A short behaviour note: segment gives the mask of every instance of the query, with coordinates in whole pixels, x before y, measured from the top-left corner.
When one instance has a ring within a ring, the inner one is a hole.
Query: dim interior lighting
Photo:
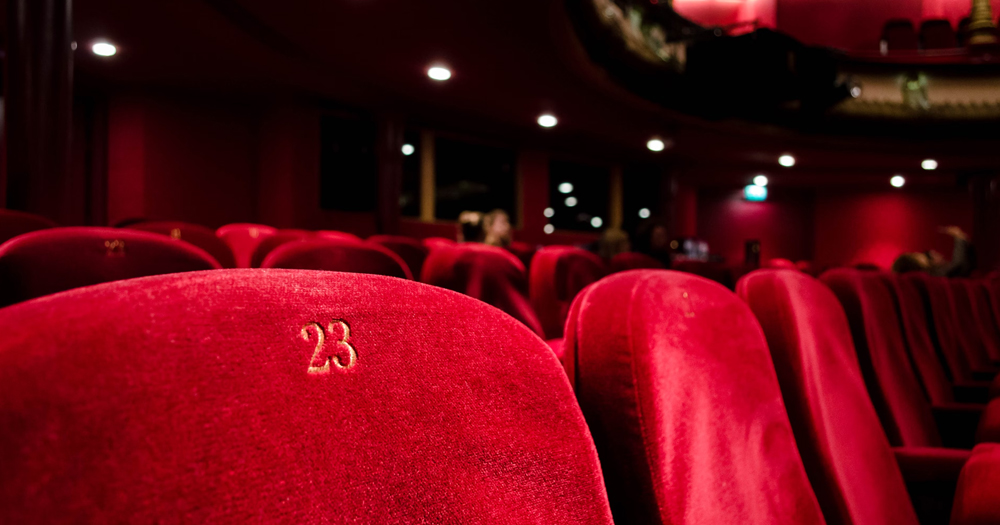
[[[851,85],[849,92],[852,98],[859,98],[862,94],[862,88],[858,85],[853,85],[852,87]]]
[[[558,122],[555,116],[548,114],[543,114],[538,117],[537,122],[540,126],[547,128],[554,127]]]
[[[577,198],[573,196],[570,196],[566,198],[564,202],[567,207],[572,207],[576,206],[577,202]]]
[[[601,217],[596,216],[591,219],[590,224],[595,228],[599,228],[603,225],[603,221]]]
[[[748,201],[758,202],[765,201],[767,197],[768,191],[765,186],[761,186],[754,184],[745,186],[744,191],[744,198]]]
[[[900,175],[896,175],[890,178],[890,184],[894,187],[899,188],[904,186],[906,181],[904,177]]]
[[[403,144],[402,149],[402,151],[403,155],[407,156],[412,155],[415,151],[415,149],[413,145],[409,144]]]
[[[795,165],[796,159],[792,155],[788,154],[784,154],[779,157],[778,162],[781,166],[786,167],[791,167]]]
[[[572,192],[574,188],[573,184],[568,182],[564,182],[559,184],[558,189],[560,193],[567,194]]]
[[[753,178],[753,184],[757,186],[763,187],[768,185],[769,179],[764,175],[758,175]]]
[[[555,212],[553,208],[549,207],[546,207],[543,213],[546,218],[550,218],[554,216]]]
[[[551,224],[546,224],[543,228],[544,233],[547,234],[551,234],[555,231],[555,227]]]
[[[926,159],[921,162],[921,167],[925,170],[933,170],[937,169],[938,165],[937,161],[933,159]]]
[[[428,69],[427,74],[431,79],[438,81],[444,81],[450,79],[452,75],[451,71],[447,68],[440,66],[433,66]]]
[[[641,208],[638,212],[639,217],[643,219],[649,218],[651,214],[650,210],[647,208]]]
[[[92,44],[91,51],[96,55],[104,57],[109,57],[114,56],[117,52],[117,48],[112,44],[105,41],[100,41]]]
[[[647,148],[654,152],[659,152],[664,150],[665,146],[664,142],[659,139],[655,138],[647,141]]]

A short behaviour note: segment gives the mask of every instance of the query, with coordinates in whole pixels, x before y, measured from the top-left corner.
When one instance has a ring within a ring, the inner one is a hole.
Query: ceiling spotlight
[[[778,162],[781,166],[786,167],[791,167],[795,165],[796,159],[792,155],[788,154],[784,154],[779,157]]]
[[[91,49],[94,54],[100,56],[105,57],[109,57],[114,56],[117,52],[117,47],[105,41],[99,41],[93,43]]]
[[[551,224],[546,224],[543,228],[544,233],[547,234],[552,234],[555,230],[554,226]]]
[[[649,218],[651,214],[650,210],[647,208],[641,208],[638,212],[639,217],[643,219]]]
[[[413,145],[409,144],[403,144],[402,149],[402,151],[403,155],[408,156],[412,155],[415,151],[415,147]]]
[[[753,202],[761,202],[766,200],[768,192],[767,187],[750,184],[744,187],[744,196],[745,200]]]
[[[576,206],[578,202],[576,197],[570,196],[565,199],[564,204],[568,207],[572,207]]]
[[[664,150],[665,146],[664,142],[659,139],[655,138],[651,139],[647,142],[647,148],[654,152],[659,152]]]
[[[550,218],[554,216],[555,212],[553,208],[549,207],[546,207],[543,213],[546,218]]]
[[[571,183],[567,182],[559,183],[558,189],[560,193],[567,194],[573,191],[574,187]]]
[[[543,127],[548,128],[554,127],[558,122],[555,116],[546,113],[539,116],[537,120],[538,124]]]
[[[433,66],[428,69],[427,74],[431,79],[438,81],[444,81],[450,79],[452,75],[451,71],[447,68],[440,66]]]
[[[906,181],[904,177],[900,175],[896,175],[890,178],[890,183],[893,187],[900,188],[904,186]]]
[[[595,228],[599,228],[603,225],[603,221],[601,217],[596,216],[591,219],[590,224]]]
[[[858,85],[854,85],[850,87],[849,92],[852,98],[858,98],[861,96],[862,92],[862,88]]]
[[[765,175],[761,174],[754,177],[753,180],[753,184],[759,186],[763,187],[768,185],[769,180]]]
[[[921,162],[921,167],[925,170],[933,170],[937,169],[938,165],[937,161],[933,159],[926,159]]]

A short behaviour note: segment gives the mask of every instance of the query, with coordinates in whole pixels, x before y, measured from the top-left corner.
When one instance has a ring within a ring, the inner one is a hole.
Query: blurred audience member
[[[640,225],[637,229],[633,244],[633,250],[653,257],[661,262],[667,268],[671,267],[671,254],[669,234],[667,227],[660,223],[650,220]]]
[[[631,244],[627,233],[618,228],[608,228],[603,233],[597,244],[597,252],[599,256],[609,262],[615,255],[631,251]]]
[[[501,247],[506,247],[510,245],[513,239],[512,228],[508,214],[503,209],[496,209],[482,216],[482,227],[484,238],[483,242],[489,245]]]
[[[903,273],[919,271],[928,273],[935,276],[960,277],[969,276],[975,268],[975,250],[968,236],[958,226],[948,226],[939,229],[939,232],[952,236],[954,244],[953,253],[951,261],[945,260],[942,255],[933,250],[926,252],[911,252],[900,255],[893,263],[892,270],[896,273]]]
[[[458,218],[458,227],[457,240],[459,243],[466,242],[482,242],[483,238],[483,213],[475,211],[462,211]]]

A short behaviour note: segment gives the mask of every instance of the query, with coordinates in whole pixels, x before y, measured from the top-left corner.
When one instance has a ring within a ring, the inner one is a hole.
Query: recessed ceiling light
[[[894,187],[899,188],[904,186],[906,181],[904,177],[900,175],[896,175],[890,178],[890,184]]]
[[[112,44],[105,41],[99,41],[93,43],[91,49],[94,54],[100,56],[105,57],[109,57],[114,56],[117,52],[117,48]]]
[[[573,184],[569,182],[564,182],[559,184],[558,189],[560,193],[567,194],[572,192],[574,188]]]
[[[652,138],[647,143],[647,148],[654,152],[659,152],[664,150],[665,146],[664,142],[657,138]]]
[[[554,226],[551,224],[546,224],[543,228],[544,233],[547,234],[552,234],[555,230]]]
[[[649,218],[651,214],[650,210],[647,208],[641,208],[638,212],[639,217],[643,219]]]
[[[568,207],[572,207],[576,206],[578,202],[576,197],[570,196],[565,199],[564,204]]]
[[[440,66],[433,66],[428,69],[427,74],[431,79],[438,81],[444,81],[450,79],[452,75],[452,73],[448,68]]]
[[[769,180],[766,175],[761,174],[754,177],[753,180],[753,184],[763,187],[768,185]]]
[[[921,162],[921,167],[925,170],[933,170],[937,169],[938,165],[937,161],[933,159],[926,159]]]
[[[539,116],[537,120],[538,124],[543,127],[548,128],[554,127],[558,122],[555,116],[547,113]]]
[[[543,213],[546,218],[550,218],[554,216],[555,212],[553,208],[549,207],[546,207]]]
[[[402,151],[403,155],[407,156],[411,155],[415,152],[415,148],[413,145],[409,144],[403,144],[402,149]]]
[[[603,221],[601,217],[596,216],[591,219],[590,224],[595,228],[599,228],[603,225]]]
[[[781,166],[786,167],[791,167],[795,165],[796,159],[792,155],[788,154],[784,154],[779,157],[778,162]]]

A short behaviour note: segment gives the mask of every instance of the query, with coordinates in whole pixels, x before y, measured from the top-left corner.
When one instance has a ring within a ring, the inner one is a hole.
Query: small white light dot
[[[407,156],[412,155],[415,151],[415,149],[413,145],[409,144],[404,144],[402,147],[402,151],[403,155]]]
[[[546,218],[550,218],[554,216],[555,212],[553,208],[549,207],[546,207],[543,213]]]
[[[768,182],[769,182],[768,178],[764,175],[758,175],[753,178],[753,184],[757,185],[758,186],[767,186]]]
[[[559,184],[558,189],[560,193],[566,194],[571,193],[574,189],[573,184],[568,182],[564,182]]]
[[[904,186],[906,181],[904,177],[900,175],[896,175],[890,178],[890,184],[894,187],[899,188]]]
[[[779,157],[778,161],[781,166],[786,167],[790,167],[795,166],[796,160],[792,155],[788,154],[784,154]]]
[[[433,66],[428,69],[427,74],[431,79],[438,81],[443,81],[447,80],[451,78],[452,74],[450,70],[444,67],[438,66]]]
[[[99,56],[106,57],[114,56],[117,52],[117,47],[107,42],[93,42],[91,49],[93,53]]]
[[[933,170],[937,169],[938,165],[937,161],[933,159],[926,159],[921,162],[921,167],[925,170]]]
[[[578,202],[576,197],[570,196],[566,198],[564,204],[568,207],[574,207],[577,203]]]
[[[665,147],[664,142],[659,139],[652,139],[647,142],[647,148],[652,151],[657,152],[663,151]]]
[[[850,94],[852,98],[858,98],[861,96],[862,92],[862,88],[859,86],[852,86],[850,89]]]
[[[597,217],[595,216],[590,220],[591,225],[595,228],[599,228],[603,225],[603,221],[601,217]]]
[[[651,214],[650,210],[647,208],[641,208],[638,212],[638,216],[643,219],[649,218]]]
[[[554,226],[551,224],[546,224],[543,228],[544,233],[547,234],[552,234],[555,230]]]
[[[538,117],[537,122],[540,126],[548,128],[554,127],[558,122],[555,116],[548,114],[543,114]]]

